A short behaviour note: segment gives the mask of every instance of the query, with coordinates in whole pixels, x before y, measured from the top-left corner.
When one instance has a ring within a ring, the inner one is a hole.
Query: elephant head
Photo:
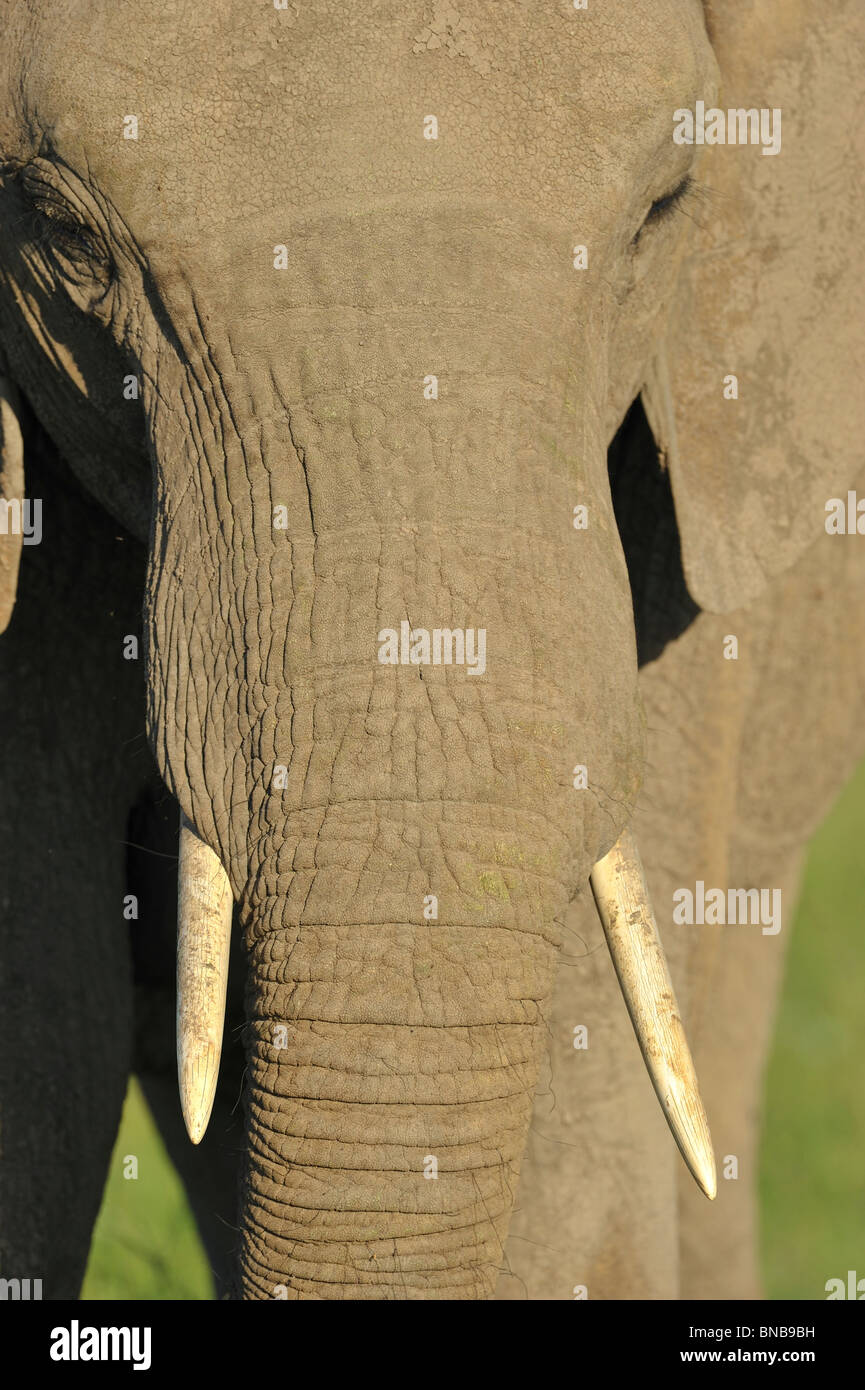
[[[193,1141],[205,1128],[218,1063],[229,928],[235,903],[247,955],[247,1111],[240,1284],[245,1297],[486,1297],[492,1291],[516,1191],[566,904],[592,884],[647,1065],[684,1156],[708,1195],[715,1193],[711,1143],[628,823],[641,784],[644,744],[631,588],[610,495],[606,451],[631,404],[640,396],[672,482],[685,574],[695,603],[720,612],[754,598],[820,529],[824,499],[854,476],[856,354],[843,324],[861,291],[846,250],[856,211],[825,217],[834,186],[819,151],[845,139],[854,4],[839,4],[830,35],[798,5],[611,1],[592,8],[376,3],[360,13],[328,0],[309,7],[168,4],[146,19],[131,0],[12,2],[0,58],[0,344],[6,368],[94,499],[150,547],[144,606],[149,736],[162,776],[180,805],[179,1052],[182,1102]],[[674,140],[678,112],[704,107],[784,109],[783,151]],[[2,400],[6,499],[26,496],[12,385]],[[7,616],[20,557],[11,534],[1,575]]]

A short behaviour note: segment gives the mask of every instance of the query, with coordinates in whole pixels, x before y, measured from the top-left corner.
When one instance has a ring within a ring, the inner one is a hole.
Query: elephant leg
[[[175,1045],[175,985],[178,805],[154,773],[154,778],[130,816],[129,890],[137,899],[139,917],[133,928],[135,992],[135,1034],[133,1067],[173,1165],[184,1186],[213,1275],[217,1299],[231,1294],[237,1255],[237,1218],[239,1167],[243,1146],[243,1121],[241,1099],[244,1059],[240,1033],[243,1025],[243,969],[237,932],[233,935],[225,1029],[218,1087],[208,1129],[199,1146],[192,1145],[186,1132],[179,1103]]]
[[[862,695],[865,681],[865,557],[860,549],[824,533],[795,570],[777,580],[760,609],[712,620],[711,645],[717,654],[725,631],[740,634],[741,660],[709,675],[717,687],[741,687],[745,698],[739,738],[742,746],[725,796],[715,779],[706,805],[727,803],[737,811],[730,823],[728,883],[781,889],[783,926],[775,935],[741,926],[716,929],[716,956],[711,955],[712,930],[694,937],[697,950],[690,967],[697,1025],[692,1034],[696,1062],[717,1148],[719,1191],[714,1209],[692,1197],[683,1183],[680,1194],[682,1283],[684,1298],[761,1297],[758,1254],[757,1162],[764,1079],[805,849],[863,752]],[[710,710],[713,700],[708,685],[691,691],[692,708]],[[711,881],[705,857],[693,860],[693,876]],[[723,748],[723,741],[713,732],[701,747]]]
[[[41,1279],[45,1299],[72,1299],[79,1294],[125,1091],[130,1055],[131,980],[128,929],[122,912],[126,861],[121,826],[144,745],[141,664],[123,659],[123,637],[140,628],[134,595],[140,584],[141,553],[52,461],[50,447],[30,421],[26,427],[27,495],[43,500],[42,544],[24,548],[15,613],[0,643],[0,728],[4,734],[0,786],[0,1107],[2,1111],[2,1157],[0,1161],[0,1271],[4,1277]]]
[[[720,1199],[712,1204],[692,1198],[685,1175],[679,1174],[679,1208],[683,1297],[693,1299],[764,1298],[760,1272],[757,1177],[763,1086],[799,881],[803,850],[785,858],[756,854],[752,849],[733,860],[730,881],[743,884],[758,883],[779,887],[786,908],[784,929],[774,938],[755,930],[732,927],[722,937],[705,983],[711,1000],[712,1027],[696,1032],[694,1056],[716,1143]]]

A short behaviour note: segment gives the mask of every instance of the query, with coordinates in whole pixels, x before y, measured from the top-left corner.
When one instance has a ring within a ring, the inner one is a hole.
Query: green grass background
[[[763,1270],[769,1298],[825,1299],[825,1281],[855,1268],[865,1278],[865,1013],[862,1000],[865,977],[865,858],[861,849],[865,827],[865,767],[863,763],[812,844],[791,943],[786,979],[768,1076],[760,1170]],[[131,1079],[103,1203],[95,1231],[82,1297],[86,1299],[207,1299],[213,1296],[210,1272],[179,1183],[152,1122],[137,1082]],[[123,1178],[124,1155],[137,1155],[140,1174],[135,1182]]]
[[[863,763],[812,843],[792,938],[787,974],[768,1074],[760,1175],[763,1267],[767,1293],[774,1298],[825,1299],[828,1278],[845,1278],[851,1268],[865,1278],[865,1026],[865,853],[865,767]]]

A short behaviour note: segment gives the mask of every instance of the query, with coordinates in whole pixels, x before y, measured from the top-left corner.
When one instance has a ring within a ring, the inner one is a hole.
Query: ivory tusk
[[[181,815],[178,884],[177,1004],[177,1060],[181,1107],[191,1143],[198,1144],[206,1131],[214,1101],[222,1045],[233,900],[229,882],[220,860],[202,840],[185,816]]]
[[[591,884],[618,979],[652,1083],[681,1154],[702,1191],[711,1201],[716,1195],[716,1171],[711,1138],[693,1064],[650,902],[639,853],[631,832],[625,829],[613,849],[593,866]]]

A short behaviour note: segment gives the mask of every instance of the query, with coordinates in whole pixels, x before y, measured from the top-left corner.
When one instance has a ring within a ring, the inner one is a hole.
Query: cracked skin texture
[[[682,181],[697,151],[671,144],[671,111],[748,81],[731,6],[695,3],[529,11],[519,4],[262,7],[168,3],[146,19],[132,0],[41,7],[16,0],[0,58],[0,155],[28,178],[4,178],[4,208],[47,186],[111,248],[111,284],[90,248],[75,272],[10,214],[0,221],[0,345],[61,455],[94,497],[150,550],[144,597],[148,734],[161,777],[228,870],[246,968],[246,1084],[238,1291],[244,1298],[484,1298],[566,1296],[582,1281],[594,1296],[670,1296],[700,1288],[700,1250],[724,1236],[684,1198],[680,1255],[676,1155],[662,1124],[604,954],[568,968],[569,943],[598,937],[584,898],[588,872],[633,816],[659,903],[672,883],[739,872],[792,874],[799,847],[860,746],[820,777],[806,815],[790,782],[768,806],[754,805],[736,770],[771,766],[798,687],[788,678],[776,721],[749,740],[778,661],[750,650],[739,688],[717,669],[719,619],[705,613],[638,676],[632,600],[607,478],[607,444],[664,350],[677,400],[654,424],[669,460],[688,577],[706,607],[737,608],[763,633],[786,577],[764,583],[820,532],[820,516],[796,522],[793,544],[768,532],[760,592],[735,559],[744,521],[719,500],[718,543],[698,547],[723,457],[724,426],[704,428],[701,389],[725,321],[714,267],[727,235],[756,236],[747,215],[785,227],[792,193],[817,158],[805,132],[790,165],[749,150],[704,151],[697,177],[742,181],[743,199],[717,203],[708,231],[674,215],[643,225],[651,205]],[[783,247],[775,255],[768,325],[784,347],[767,362],[758,314],[736,360],[776,423],[774,450],[790,454],[794,495],[801,453],[785,435],[804,303],[812,368],[822,358],[806,284],[785,316]],[[376,632],[406,618],[417,626],[486,627],[488,672],[376,665]],[[765,991],[753,990],[747,1066],[731,1070],[705,1043],[709,1096],[746,1146],[778,969],[764,938]],[[807,33],[800,75],[789,36],[801,13],[790,3],[775,29],[772,105],[793,100],[801,80],[813,101],[852,46],[854,7],[841,4],[825,53]],[[602,1039],[578,1074],[570,1053],[561,1164],[538,1146],[545,1097],[533,1095],[577,1002]],[[686,1023],[736,995],[737,972],[671,936],[668,948]],[[847,659],[839,686],[801,685],[824,727],[860,687]],[[809,395],[808,438],[819,477],[831,424]],[[141,408],[123,412],[117,383],[131,362],[141,382]],[[798,569],[784,598],[809,613],[811,590]],[[763,459],[732,455],[733,480],[754,467],[760,490]],[[832,236],[819,272],[833,280],[842,252]],[[573,270],[574,244],[590,246],[589,271]],[[753,1279],[746,1252],[726,1291]],[[588,530],[570,526],[576,501],[589,506]],[[862,576],[841,566],[836,581],[848,595]],[[774,454],[764,464],[769,499],[780,477]],[[588,790],[573,790],[574,764],[589,767]],[[138,140],[121,139],[127,113],[138,114]],[[748,6],[751,41],[769,10]],[[811,618],[838,651],[824,608]],[[740,1229],[750,1250],[752,1212],[743,1202]],[[427,374],[439,376],[439,400],[423,399]],[[422,138],[427,114],[437,114],[439,140]],[[435,925],[422,917],[427,894],[440,902]],[[288,530],[272,527],[275,506],[287,508]],[[274,247],[287,247],[287,270],[274,269]]]

